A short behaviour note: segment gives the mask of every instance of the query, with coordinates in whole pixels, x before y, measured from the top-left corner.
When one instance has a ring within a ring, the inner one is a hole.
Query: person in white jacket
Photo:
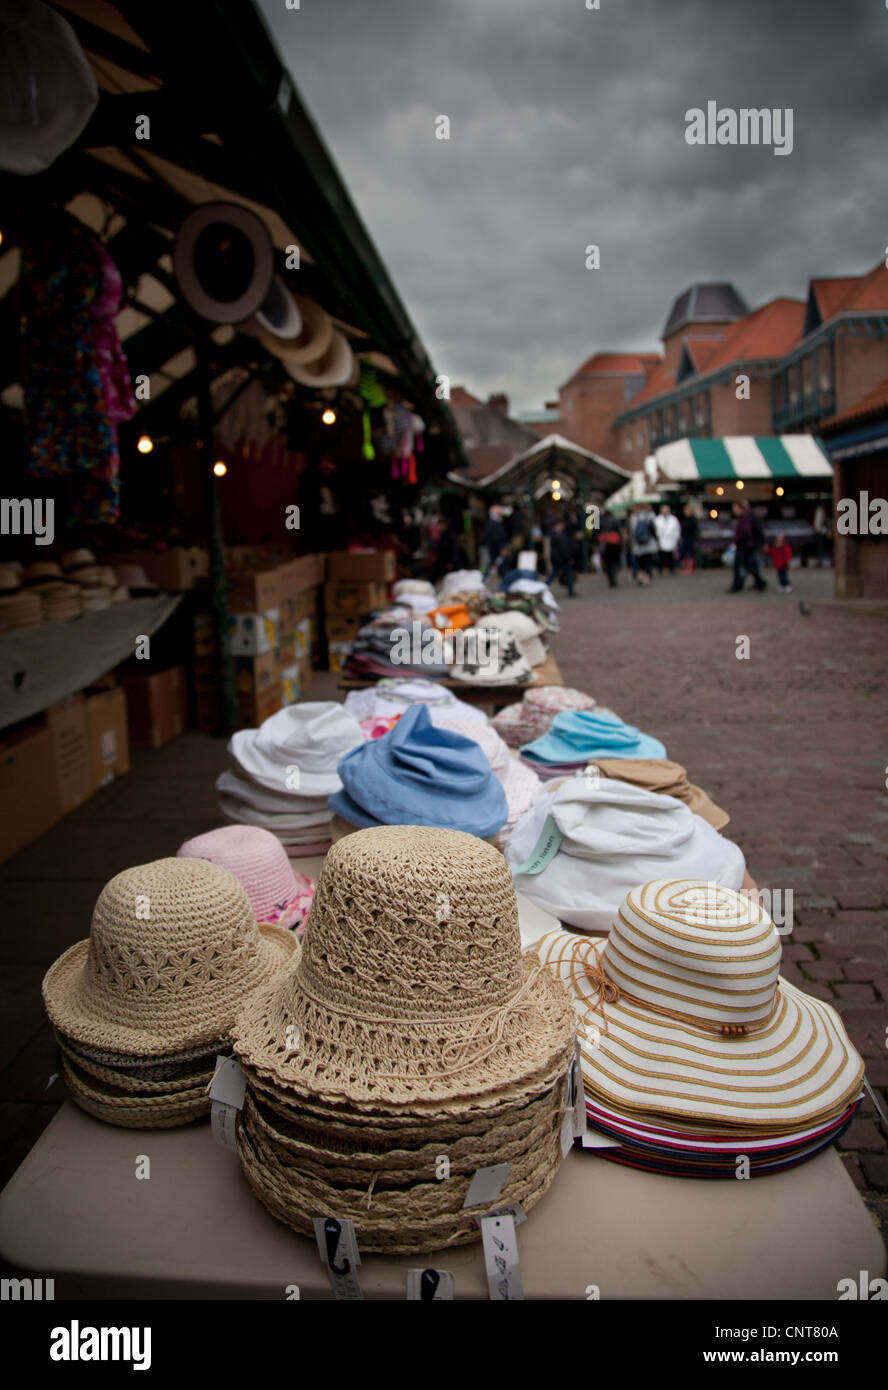
[[[654,523],[659,548],[658,561],[658,569],[661,574],[665,566],[670,573],[674,573],[675,553],[681,537],[681,525],[679,519],[673,515],[668,504],[663,504],[660,508],[659,515],[655,517]]]

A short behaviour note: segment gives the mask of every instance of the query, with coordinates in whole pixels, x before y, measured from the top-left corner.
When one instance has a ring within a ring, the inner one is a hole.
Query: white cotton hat
[[[461,700],[450,690],[439,683],[421,678],[403,679],[386,677],[379,680],[374,688],[348,692],[344,707],[356,720],[404,713],[412,704],[421,703],[426,704],[433,724],[438,724],[442,713],[448,718],[459,717],[469,723],[486,724],[486,716],[482,711]]]
[[[0,88],[4,92],[0,109],[0,169],[22,176],[42,172],[73,144],[84,129],[98,104],[99,94],[94,74],[70,24],[50,6],[35,0],[5,0],[0,31]]]
[[[567,924],[589,932],[607,932],[626,894],[638,884],[669,875],[676,878],[705,878],[737,891],[743,884],[746,868],[742,852],[678,799],[598,776],[575,775],[547,787],[511,832],[505,851],[519,890]]]
[[[517,610],[511,610],[507,612],[488,614],[478,624],[486,628],[496,627],[503,629],[511,629],[518,639],[524,654],[531,667],[537,667],[543,665],[548,657],[540,636],[542,630],[531,617]]]
[[[216,791],[238,804],[244,809],[252,810],[262,815],[272,816],[282,814],[301,817],[303,824],[312,824],[306,817],[327,810],[327,794],[314,797],[302,795],[294,790],[272,791],[228,768],[216,780]]]
[[[408,578],[396,582],[392,588],[393,595],[399,599],[409,596],[418,596],[435,600],[435,589],[430,581]]]
[[[608,938],[593,940],[558,931],[545,935],[534,947],[543,962],[568,985],[580,1017],[581,1061],[585,1093],[620,1112],[698,1122],[759,1134],[792,1132],[841,1113],[860,1093],[864,1067],[834,1009],[780,978],[781,942],[772,921],[756,899],[707,880],[660,879],[633,888],[621,904]]]
[[[484,590],[484,578],[479,570],[459,570],[445,574],[438,587],[438,597],[441,602],[450,593],[480,591]]]
[[[363,733],[356,719],[340,704],[333,702],[306,702],[287,706],[274,714],[257,729],[240,730],[233,735],[228,746],[229,753],[240,772],[267,789],[278,792],[290,791],[310,796],[329,795],[341,788],[336,769],[340,760],[349,750],[364,743]]]

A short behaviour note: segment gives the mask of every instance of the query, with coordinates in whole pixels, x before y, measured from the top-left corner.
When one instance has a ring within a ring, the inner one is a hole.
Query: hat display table
[[[525,690],[538,686],[554,685],[562,686],[564,682],[556,662],[550,652],[544,664],[533,669],[537,680],[530,685],[501,684],[486,686],[448,678],[437,683],[458,693],[461,701],[496,712],[501,708],[522,699]],[[338,682],[339,690],[355,690],[371,688],[377,683],[376,678],[362,679],[345,677]]]
[[[206,1122],[175,1131],[132,1131],[106,1126],[65,1103],[0,1196],[0,1254],[12,1265],[55,1280],[56,1298],[286,1298],[288,1286],[298,1285],[301,1298],[332,1298],[331,1287],[314,1244],[275,1221],[252,1195],[235,1155],[216,1143]],[[790,1172],[746,1181],[674,1179],[604,1164],[578,1149],[569,1155],[549,1191],[517,1231],[523,1287],[527,1299],[585,1300],[595,1285],[603,1298],[836,1300],[838,1280],[865,1270],[875,1277],[885,1273],[885,1252],[878,1231],[833,1149]],[[366,1299],[404,1299],[408,1268],[436,1267],[453,1272],[456,1299],[488,1299],[480,1242],[425,1256],[365,1256],[358,1275]],[[150,1158],[150,1180],[136,1179],[137,1156]]]

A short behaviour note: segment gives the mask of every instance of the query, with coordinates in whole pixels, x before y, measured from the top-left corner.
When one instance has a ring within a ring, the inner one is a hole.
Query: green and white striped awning
[[[833,466],[820,439],[807,433],[766,437],[741,436],[717,438],[685,438],[659,447],[645,464],[649,479],[659,477],[674,481],[707,481],[755,480],[832,477]]]

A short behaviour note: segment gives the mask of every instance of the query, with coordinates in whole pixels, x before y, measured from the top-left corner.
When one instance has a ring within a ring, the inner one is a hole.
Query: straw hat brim
[[[840,1112],[861,1088],[864,1067],[834,1009],[779,978],[777,1009],[766,1025],[744,1037],[728,1038],[656,1013],[623,998],[595,1009],[597,988],[587,973],[600,964],[608,939],[585,938],[561,931],[544,936],[534,948],[543,962],[574,992],[581,1018],[579,1034],[586,1093],[625,1111],[721,1123],[751,1131],[787,1132]]]
[[[567,1070],[577,1022],[567,993],[530,951],[521,957],[521,983],[513,1005],[485,1016],[441,1017],[428,1019],[361,1017],[308,997],[298,975],[255,992],[237,1016],[233,1033],[234,1049],[253,1070],[288,1091],[329,1101],[374,1102],[382,1106],[410,1106],[411,1102],[473,1103],[484,1093],[515,1085],[543,1073],[553,1078]],[[293,1037],[298,1045],[287,1047]]]
[[[233,983],[230,999],[213,1010],[200,1009],[199,991],[189,991],[195,1008],[189,1007],[189,995],[184,993],[175,1024],[163,1032],[150,1027],[150,1010],[142,1003],[145,1022],[126,1022],[113,1015],[106,1002],[91,989],[86,970],[90,942],[88,938],[74,944],[50,967],[43,981],[43,999],[49,1018],[57,1029],[72,1039],[100,1048],[145,1057],[167,1053],[228,1037],[235,1012],[241,1006],[245,993],[277,981],[290,970],[298,956],[299,947],[294,935],[284,928],[267,924],[258,924],[262,939],[255,968],[248,977]],[[133,1016],[138,1016],[139,1001],[134,1001]]]

